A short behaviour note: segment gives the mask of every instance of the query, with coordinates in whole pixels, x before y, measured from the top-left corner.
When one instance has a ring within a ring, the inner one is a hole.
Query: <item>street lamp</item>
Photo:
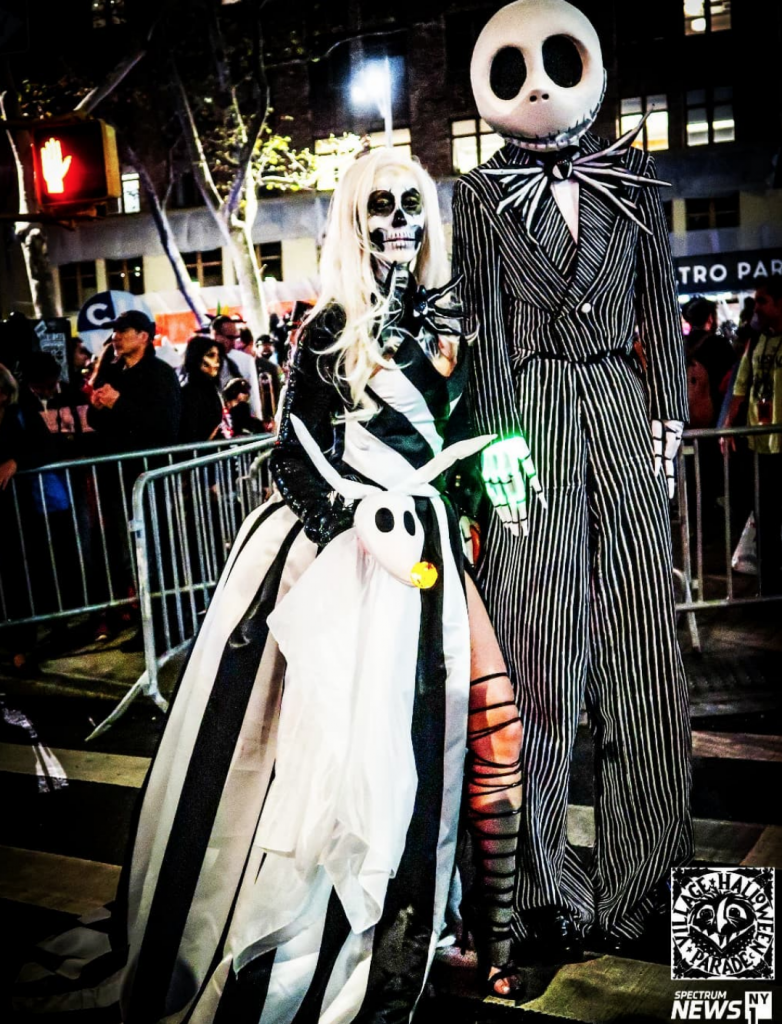
[[[391,72],[389,61],[387,57],[382,60],[374,61],[364,66],[354,79],[351,89],[351,97],[355,106],[360,107],[375,105],[384,119],[386,142],[387,147],[393,147],[393,128],[392,105]]]

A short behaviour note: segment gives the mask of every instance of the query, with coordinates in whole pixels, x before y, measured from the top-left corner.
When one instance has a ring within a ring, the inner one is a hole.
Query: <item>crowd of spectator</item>
[[[242,435],[272,433],[279,410],[292,331],[305,310],[297,309],[287,318],[271,317],[270,332],[255,339],[239,316],[219,315],[187,342],[183,365],[175,369],[156,355],[154,322],[138,309],[124,312],[112,323],[112,335],[96,358],[79,337],[70,339],[64,367],[49,351],[21,353],[12,367],[0,364],[0,599],[0,619],[30,617],[33,609],[21,607],[19,594],[39,593],[33,614],[45,613],[55,594],[67,603],[70,577],[92,576],[93,563],[108,561],[116,595],[132,594],[131,555],[127,529],[128,503],[133,481],[144,466],[128,454],[179,445],[195,446]],[[770,278],[743,307],[738,326],[720,319],[717,305],[708,298],[697,296],[682,308],[690,406],[690,429],[782,423],[782,276]],[[782,521],[782,473],[777,469],[782,442],[778,434],[740,442],[704,440],[700,443],[701,498],[706,528],[723,520],[717,506],[724,505],[723,452],[731,452],[732,506],[738,531],[752,510],[754,458],[759,460],[763,559],[762,592],[778,592],[782,586],[780,532]],[[106,455],[124,455],[121,465],[104,463],[91,471],[43,469],[17,488],[8,486],[20,470]],[[64,566],[75,547],[62,539],[68,530],[77,534],[80,566],[70,564],[57,580],[41,554],[57,544],[71,551],[61,557]],[[5,632],[5,638],[18,637],[13,666],[22,670],[34,643],[34,626]],[[102,612],[94,634],[103,639],[112,633]],[[94,537],[97,518],[103,523],[100,548]],[[91,593],[94,604],[106,599],[103,593]]]
[[[267,334],[257,344],[239,317],[217,316],[208,331],[196,333],[186,346],[183,366],[175,370],[156,354],[154,322],[139,310],[122,312],[111,325],[112,334],[96,358],[78,336],[69,340],[65,366],[49,351],[22,351],[11,369],[0,363],[0,586],[0,620],[32,618],[51,611],[55,594],[65,607],[104,603],[110,586],[113,598],[134,596],[127,505],[135,478],[145,468],[140,460],[126,457],[133,453],[273,432],[287,346],[273,344]],[[22,673],[28,667],[36,642],[36,626],[29,624],[4,631],[4,645],[12,650],[12,668]],[[93,616],[93,637],[104,641],[115,631],[102,611]],[[121,463],[110,459],[82,472],[78,462],[111,455],[125,456]],[[67,591],[81,579],[90,596],[79,599]],[[287,341],[288,325],[276,323],[278,341]],[[37,474],[19,477],[14,487],[11,483],[23,469],[38,469]],[[40,467],[75,462],[67,471]],[[114,626],[129,619],[127,607]]]

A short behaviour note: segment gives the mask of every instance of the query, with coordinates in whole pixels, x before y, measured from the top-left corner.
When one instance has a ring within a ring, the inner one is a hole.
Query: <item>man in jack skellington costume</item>
[[[477,431],[500,436],[483,454],[483,473],[494,509],[479,570],[489,611],[516,687],[524,730],[523,764],[525,791],[516,893],[518,937],[534,937],[538,954],[555,961],[575,954],[588,930],[606,948],[621,949],[642,934],[660,901],[668,870],[691,856],[689,725],[686,684],[676,638],[668,508],[673,485],[673,461],[687,414],[686,381],[667,230],[651,158],[632,146],[633,132],[611,145],[588,133],[606,88],[599,39],[586,17],[564,0],[517,0],[492,17],[475,45],[471,74],[478,111],[508,141],[502,151],[457,182],[454,201],[454,269],[465,276],[464,297],[476,331],[471,392]],[[596,842],[588,870],[566,841],[569,770],[582,701],[586,706],[595,748]],[[646,367],[636,365],[630,342],[638,323]],[[527,509],[524,477],[540,498]]]

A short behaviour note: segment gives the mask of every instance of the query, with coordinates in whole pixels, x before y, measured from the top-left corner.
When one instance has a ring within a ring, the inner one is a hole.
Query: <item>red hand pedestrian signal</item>
[[[45,144],[41,151],[41,161],[42,173],[47,190],[51,195],[65,193],[64,181],[72,163],[72,155],[64,157],[60,140],[51,137]]]
[[[121,195],[121,184],[114,131],[110,126],[99,120],[84,119],[61,123],[42,123],[33,129],[33,155],[38,199],[42,210],[91,207]]]

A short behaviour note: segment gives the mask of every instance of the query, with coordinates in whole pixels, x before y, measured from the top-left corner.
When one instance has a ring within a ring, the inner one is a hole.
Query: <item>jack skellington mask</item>
[[[545,151],[556,150],[573,144],[593,123],[603,99],[605,80],[600,43],[594,28],[585,15],[564,0],[518,0],[500,10],[485,26],[476,44],[471,65],[471,80],[476,103],[481,116],[500,134],[523,148]]]
[[[386,263],[407,264],[413,261],[420,250],[424,234],[425,216],[422,197],[417,182],[410,174],[401,170],[389,169],[377,177],[369,197],[367,209],[368,218],[367,224],[371,248],[376,257]]]

